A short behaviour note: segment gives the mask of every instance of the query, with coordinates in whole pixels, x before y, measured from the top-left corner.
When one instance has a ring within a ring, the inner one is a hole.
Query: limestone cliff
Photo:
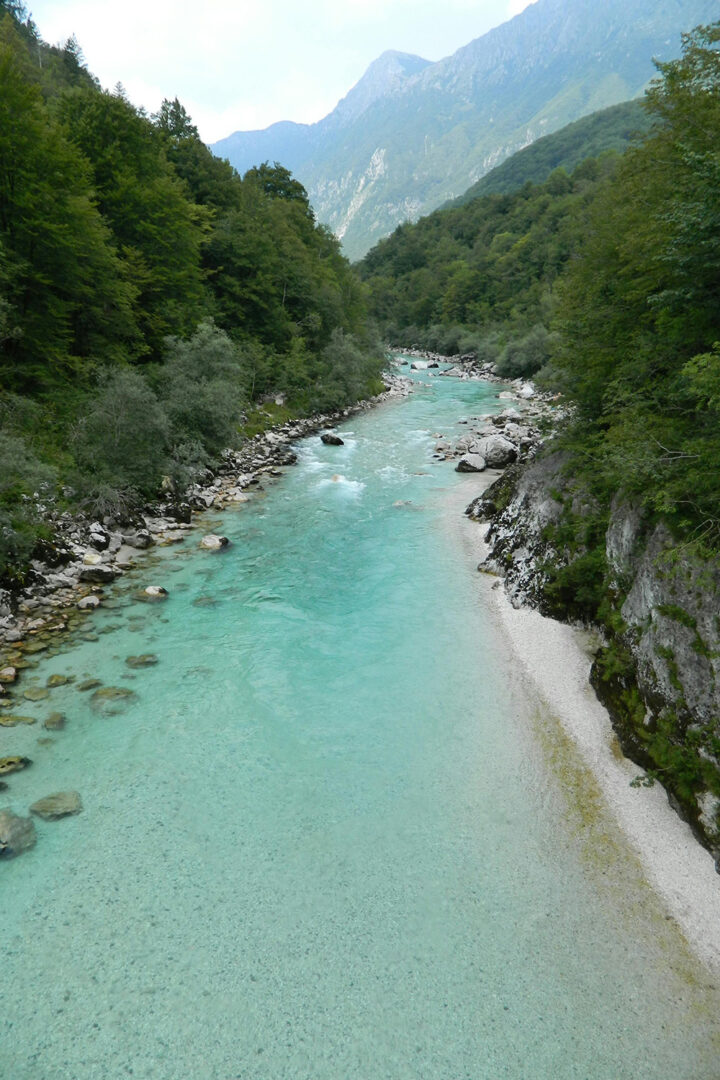
[[[663,522],[646,517],[637,504],[616,500],[607,511],[597,506],[567,472],[568,459],[558,451],[510,469],[466,511],[472,518],[488,522],[489,556],[482,568],[502,573],[513,604],[529,604],[552,616],[597,626],[604,642],[595,659],[591,679],[600,699],[608,708],[624,752],[648,772],[644,783],[662,782],[670,800],[720,862],[720,559],[703,552],[696,545],[677,543]]]

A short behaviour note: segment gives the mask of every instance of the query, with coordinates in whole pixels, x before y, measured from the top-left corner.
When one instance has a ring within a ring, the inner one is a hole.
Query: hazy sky
[[[155,112],[162,99],[178,97],[193,118],[204,141],[211,142],[240,129],[261,128],[281,119],[312,122],[327,114],[361,76],[369,64],[386,49],[416,53],[430,60],[439,60],[524,9],[533,0],[208,0],[204,3],[167,0],[25,0],[42,37],[53,45],[75,33],[90,69],[108,89],[121,80],[132,102]]]

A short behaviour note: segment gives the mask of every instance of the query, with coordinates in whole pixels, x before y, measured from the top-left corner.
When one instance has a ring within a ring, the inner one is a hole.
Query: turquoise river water
[[[325,447],[316,436],[299,444],[299,464],[248,503],[206,523],[230,536],[233,546],[219,554],[199,552],[197,531],[183,545],[156,552],[86,624],[92,631],[26,673],[24,686],[57,672],[133,689],[137,698],[115,715],[98,714],[76,684],[53,689],[50,700],[21,708],[42,719],[51,709],[66,712],[69,726],[51,737],[37,725],[0,732],[1,754],[28,753],[34,767],[12,776],[1,802],[22,813],[42,795],[72,787],[82,793],[84,812],[54,823],[39,822],[35,849],[0,866],[2,909],[0,1075],[7,1080],[464,1080],[712,1080],[719,1076],[717,999],[603,814],[589,782],[518,675],[486,602],[489,581],[474,570],[476,528],[461,515],[480,482],[432,459],[435,432],[459,435],[458,418],[500,408],[495,387],[422,376],[413,395],[352,418],[343,426],[344,447]],[[152,582],[171,591],[165,604],[138,604],[134,592]],[[126,656],[157,653],[158,666],[132,671]]]

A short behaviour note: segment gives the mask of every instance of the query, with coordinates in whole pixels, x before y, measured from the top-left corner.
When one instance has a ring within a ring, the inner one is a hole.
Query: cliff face
[[[648,772],[644,783],[662,782],[671,802],[720,862],[720,559],[702,554],[696,546],[678,544],[662,523],[648,521],[637,505],[617,500],[604,515],[566,475],[567,459],[557,452],[509,470],[467,510],[473,519],[489,522],[487,569],[503,573],[512,603],[533,605],[549,616],[598,625],[605,641],[596,658],[591,678],[599,698],[608,709],[625,753]]]

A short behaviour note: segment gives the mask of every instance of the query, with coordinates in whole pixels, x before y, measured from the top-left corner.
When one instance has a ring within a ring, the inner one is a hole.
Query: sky
[[[109,90],[121,81],[131,102],[154,113],[164,98],[178,98],[194,120],[204,141],[213,142],[236,131],[263,128],[281,119],[311,124],[327,115],[381,53],[388,49],[417,54],[435,62],[522,11],[534,0],[207,0],[202,4],[176,0],[27,0],[26,5],[43,39],[53,45],[75,34],[89,68]]]

